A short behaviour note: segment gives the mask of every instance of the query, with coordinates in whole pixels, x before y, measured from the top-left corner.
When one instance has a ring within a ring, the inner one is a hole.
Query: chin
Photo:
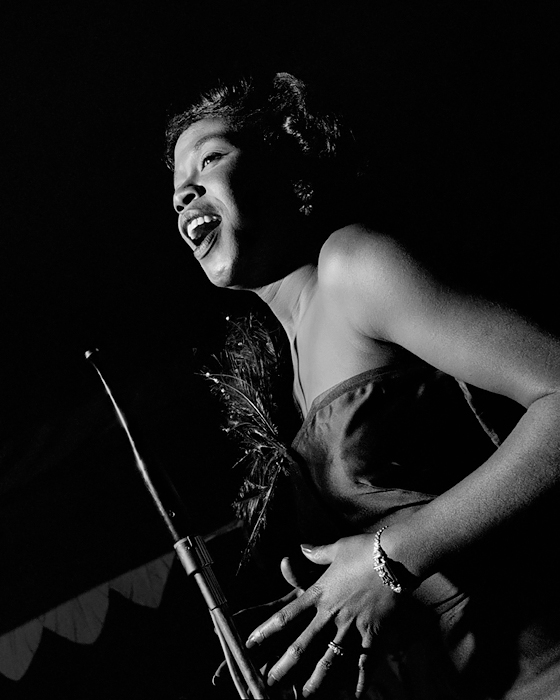
[[[222,256],[220,261],[217,256],[212,260],[209,259],[206,264],[202,260],[202,266],[205,273],[210,282],[215,286],[221,288],[240,290],[246,290],[251,288],[254,280],[254,270],[250,270],[250,265],[244,264],[239,255],[227,256]]]
[[[213,267],[204,270],[206,276],[213,285],[220,288],[240,288],[235,279],[236,276],[231,268],[227,266],[217,268]]]

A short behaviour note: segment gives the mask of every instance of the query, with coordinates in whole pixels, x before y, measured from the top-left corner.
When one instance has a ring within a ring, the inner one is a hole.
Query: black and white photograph
[[[238,698],[362,700],[560,700],[560,596],[556,572],[560,531],[560,335],[557,212],[555,25],[552,3],[352,1],[346,3],[198,2],[191,0],[32,3],[23,0],[2,8],[3,197],[0,242],[0,694],[3,700],[234,700]]]

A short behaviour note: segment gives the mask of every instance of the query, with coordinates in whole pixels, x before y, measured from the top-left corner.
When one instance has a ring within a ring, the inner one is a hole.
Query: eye
[[[201,169],[204,169],[208,164],[221,158],[223,154],[217,152],[213,152],[208,154],[202,159],[201,164]]]

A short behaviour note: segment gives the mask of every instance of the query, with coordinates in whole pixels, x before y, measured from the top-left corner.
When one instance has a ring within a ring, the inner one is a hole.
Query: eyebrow
[[[206,142],[215,139],[220,139],[229,141],[229,134],[222,132],[213,132],[202,136],[196,141],[192,148],[192,152],[198,152]]]

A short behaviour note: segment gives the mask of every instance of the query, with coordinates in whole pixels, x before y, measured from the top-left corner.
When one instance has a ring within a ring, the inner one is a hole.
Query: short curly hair
[[[247,77],[230,84],[221,84],[201,96],[198,101],[185,111],[171,118],[166,129],[166,163],[173,170],[173,151],[179,136],[192,124],[205,118],[220,118],[226,121],[232,132],[248,138],[252,144],[262,148],[281,164],[289,178],[303,214],[317,217],[328,208],[332,215],[334,190],[339,199],[344,188],[357,178],[360,169],[353,135],[340,116],[324,106],[304,82],[287,73],[278,73],[272,76]]]

